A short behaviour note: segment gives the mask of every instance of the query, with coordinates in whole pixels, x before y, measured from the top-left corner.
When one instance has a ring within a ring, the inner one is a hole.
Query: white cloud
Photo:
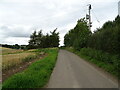
[[[13,45],[11,44],[16,44],[17,41],[17,44],[22,45],[27,45],[29,40],[29,38],[16,37],[7,37],[9,38],[5,38],[4,41],[1,42],[4,44],[6,44],[7,41],[7,44]]]

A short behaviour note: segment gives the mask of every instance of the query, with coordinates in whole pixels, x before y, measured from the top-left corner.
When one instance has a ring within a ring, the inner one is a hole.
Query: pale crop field
[[[4,53],[4,55],[2,52],[2,70],[7,70],[22,63],[30,60],[33,58],[35,58],[37,56],[36,53],[32,52],[29,52],[28,50],[28,52],[20,50],[10,49],[6,48],[2,48],[2,49]]]
[[[5,69],[9,69],[9,68],[17,65],[25,61],[23,60],[28,57],[35,56],[35,54],[33,53],[20,53],[18,54],[13,54],[3,55],[2,58],[2,69],[4,70]]]
[[[19,50],[13,49],[8,48],[0,47],[0,50],[2,50],[2,54],[1,52],[0,54],[4,55],[7,54],[11,54],[23,52],[23,50]]]

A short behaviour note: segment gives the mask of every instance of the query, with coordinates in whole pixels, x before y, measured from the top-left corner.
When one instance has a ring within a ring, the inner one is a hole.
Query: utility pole
[[[91,11],[92,7],[91,9],[91,4],[87,5],[89,6],[89,10],[88,8],[89,12],[87,13],[90,13],[86,15],[86,19],[90,22],[88,22],[89,30],[91,31],[92,24],[91,19]]]

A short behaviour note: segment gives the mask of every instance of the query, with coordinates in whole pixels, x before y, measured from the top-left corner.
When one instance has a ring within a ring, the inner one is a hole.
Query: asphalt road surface
[[[109,77],[93,66],[87,62],[76,55],[72,53],[65,50],[60,50],[59,53],[57,62],[50,79],[48,84],[47,87],[50,88],[118,88],[118,83],[113,80]]]

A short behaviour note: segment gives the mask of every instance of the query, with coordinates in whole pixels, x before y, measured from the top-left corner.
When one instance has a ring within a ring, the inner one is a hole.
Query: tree
[[[37,48],[41,48],[42,46],[42,40],[43,36],[42,31],[41,29],[38,33],[37,37],[36,35],[36,40]]]
[[[45,48],[54,47],[58,47],[59,45],[59,33],[55,32],[57,31],[57,27],[53,32],[49,32],[52,34],[50,36],[48,33],[45,35],[42,34],[42,30],[41,30],[37,33],[35,30],[34,33],[30,36],[30,40],[29,43],[28,48],[32,49],[35,48]]]
[[[73,30],[72,28],[69,32],[69,33],[66,34],[64,38],[64,42],[65,46],[71,46],[78,50],[79,50],[84,47],[87,47],[87,43],[89,36],[90,38],[91,32],[90,30],[89,32],[89,29],[87,25],[87,20],[86,22],[85,18],[81,18],[83,19],[78,20],[77,24]]]
[[[57,29],[57,27],[53,32],[49,32],[51,33],[50,37],[51,45],[49,46],[54,47],[58,47],[59,45],[59,33],[56,33]]]
[[[13,49],[20,49],[20,46],[17,44],[16,43],[13,47],[15,48]]]
[[[45,39],[46,47],[51,47],[51,39],[49,34],[47,32],[46,37],[46,41]]]
[[[102,51],[114,54],[120,54],[120,46],[119,48],[120,44],[120,17],[118,16],[117,16],[114,21],[109,21],[105,23],[102,27],[103,28],[96,29],[98,30],[94,32],[96,33],[93,33],[89,39],[88,46],[89,47],[99,50],[103,50]]]
[[[29,44],[29,48],[33,49],[37,47],[37,35],[35,30],[32,35],[30,37]]]

